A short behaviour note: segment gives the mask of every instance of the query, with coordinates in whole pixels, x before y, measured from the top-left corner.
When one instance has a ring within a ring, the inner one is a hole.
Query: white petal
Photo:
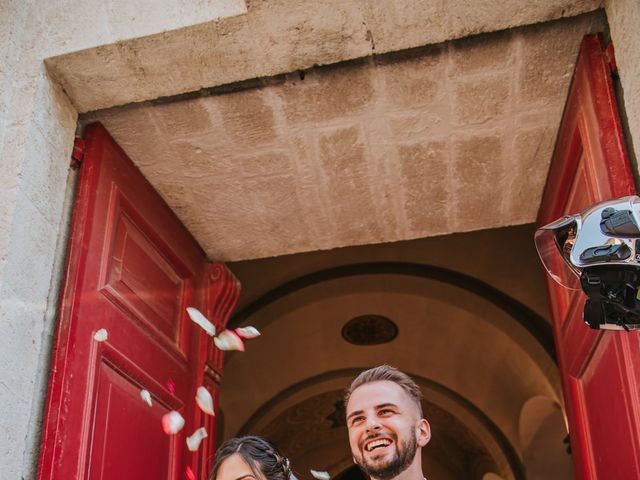
[[[242,338],[247,339],[251,339],[261,335],[260,334],[260,333],[255,327],[251,326],[246,326],[248,327],[244,327],[235,329],[235,332]]]
[[[196,451],[199,447],[202,440],[208,436],[206,429],[203,426],[195,431],[192,435],[186,438],[187,447],[191,452]]]
[[[152,407],[152,399],[151,395],[149,391],[145,389],[144,389],[140,391],[140,395],[143,401],[144,401],[149,405],[147,406]]]
[[[235,332],[228,330],[223,330],[218,336],[214,337],[214,342],[217,347],[221,350],[226,351],[236,350],[241,351],[245,350],[244,344],[242,340]]]
[[[209,320],[197,309],[193,307],[187,307],[186,309],[191,320],[205,330],[208,335],[213,336],[216,334],[216,329],[213,323]]]
[[[310,472],[315,479],[320,480],[330,480],[330,476],[328,472],[324,471],[322,471],[310,470]]]
[[[175,434],[180,431],[183,427],[185,423],[184,419],[180,413],[176,411],[170,411],[162,417],[162,425],[163,429],[166,434]]]
[[[94,335],[94,339],[99,342],[107,341],[108,337],[108,333],[106,329],[102,328],[97,331],[96,331]]]
[[[210,415],[215,415],[213,404],[213,399],[206,387],[200,386],[197,390],[197,394],[195,398],[197,404],[202,411]]]

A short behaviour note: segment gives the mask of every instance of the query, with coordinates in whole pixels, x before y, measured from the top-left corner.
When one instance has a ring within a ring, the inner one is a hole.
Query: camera
[[[596,204],[580,214],[566,216],[537,230],[535,236],[536,249],[549,275],[562,286],[571,290],[582,290],[588,297],[585,303],[583,318],[586,324],[593,329],[630,330],[640,329],[640,226],[640,196],[629,196]]]

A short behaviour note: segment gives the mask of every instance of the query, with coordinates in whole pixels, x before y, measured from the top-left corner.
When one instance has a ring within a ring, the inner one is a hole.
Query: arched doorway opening
[[[349,451],[341,401],[343,389],[360,370],[381,363],[391,363],[415,377],[425,396],[424,410],[434,429],[434,440],[424,453],[425,474],[444,479],[467,478],[480,480],[488,473],[506,479],[537,478],[525,475],[532,457],[527,449],[541,436],[536,427],[545,428],[559,438],[547,438],[551,446],[546,461],[571,466],[563,441],[567,435],[562,416],[540,416],[531,399],[540,399],[562,413],[560,389],[547,320],[527,304],[530,297],[515,298],[507,288],[496,288],[490,273],[464,271],[464,259],[451,260],[446,250],[452,243],[470,241],[480,250],[498,241],[506,250],[515,249],[528,238],[528,231],[500,230],[371,247],[366,254],[359,254],[357,246],[344,254],[353,261],[345,265],[335,251],[324,254],[330,267],[295,276],[300,269],[300,257],[280,259],[279,268],[291,267],[289,280],[277,282],[245,303],[231,323],[256,325],[264,335],[242,354],[234,353],[227,357],[220,406],[225,418],[221,438],[247,433],[264,434],[282,446],[301,478],[310,478],[309,469],[329,471],[333,478],[357,475]],[[372,314],[390,320],[398,330],[386,343],[351,344],[341,331],[350,320]],[[382,250],[403,251],[406,260],[412,252],[423,251],[440,259],[439,265],[428,264],[424,252],[417,262],[352,262],[360,258],[381,258]],[[530,283],[532,297],[537,296],[536,273],[527,272],[527,260],[517,260],[517,254],[511,259],[523,268],[511,283]],[[240,266],[239,275],[249,275],[251,267]],[[254,268],[264,271],[264,262]],[[279,261],[273,258],[270,267]]]

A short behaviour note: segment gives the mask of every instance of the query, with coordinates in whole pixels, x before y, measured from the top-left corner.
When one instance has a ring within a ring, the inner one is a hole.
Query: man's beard
[[[401,445],[396,441],[396,453],[394,457],[385,464],[378,466],[370,464],[365,458],[363,453],[360,459],[356,463],[366,475],[377,480],[391,480],[406,470],[412,463],[415,457],[417,450],[417,442],[414,435],[409,435],[407,442]]]

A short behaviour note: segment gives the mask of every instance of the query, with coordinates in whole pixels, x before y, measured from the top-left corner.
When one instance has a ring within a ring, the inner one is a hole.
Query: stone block
[[[213,2],[204,2],[197,0],[178,0],[164,1],[161,9],[154,0],[144,0],[133,3],[123,0],[108,0],[105,5],[110,32],[114,40],[120,40],[154,34],[160,31],[168,31],[217,19],[246,13],[245,0],[217,0]]]
[[[509,75],[493,75],[480,78],[462,79],[455,84],[455,122],[461,125],[481,124],[505,119],[510,99],[510,91],[511,81]]]
[[[507,169],[510,194],[505,198],[504,211],[506,217],[513,224],[531,222],[535,220],[539,206],[542,193],[546,180],[548,169],[552,156],[556,132],[545,126],[533,129],[527,129],[519,132],[515,135],[512,155]],[[524,177],[526,181],[518,181]]]
[[[0,477],[5,478],[34,478],[23,474],[37,459],[36,455],[39,439],[35,440],[34,433],[37,429],[33,416],[36,412],[35,405],[41,406],[45,395],[47,372],[38,372],[38,362],[46,353],[42,352],[43,322],[46,307],[44,299],[36,299],[30,291],[17,292],[11,289],[6,283],[0,289],[0,323],[3,329],[3,334],[0,338],[0,361],[3,367],[0,382],[0,401],[3,406],[3,414],[0,419],[0,428],[4,432],[0,442]]]
[[[396,0],[391,2],[384,0],[366,0],[368,9],[367,20],[367,26],[371,33],[372,41],[376,53],[383,53],[402,50],[423,45],[439,43],[447,39],[448,17],[448,5],[446,0]],[[398,32],[403,32],[399,36]]]
[[[232,93],[211,97],[214,103],[213,107],[217,109],[222,120],[227,141],[241,146],[268,144],[274,142],[278,133],[275,121],[273,108],[263,89],[252,90]]]
[[[159,164],[161,160],[169,161],[172,142],[168,141],[159,127],[163,123],[156,123],[155,108],[147,109],[134,105],[119,111],[107,111],[97,116],[90,114],[80,116],[81,125],[85,126],[99,120],[124,151],[141,170],[145,171],[146,167]]]
[[[519,97],[523,103],[528,104],[535,103],[547,105],[551,105],[565,101],[582,38],[585,34],[603,31],[606,27],[601,13],[583,15],[569,23],[560,21],[552,22],[542,25],[535,25],[521,31],[518,35],[523,43],[521,63],[521,70],[519,74]]]
[[[377,60],[377,69],[383,77],[384,89],[384,95],[387,102],[394,106],[406,108],[415,108],[419,106],[431,106],[446,101],[446,83],[443,79],[446,63],[446,51],[440,46],[431,46],[407,52],[402,52],[394,54],[389,54]]]
[[[448,231],[448,212],[450,203],[449,172],[449,160],[450,156],[446,141],[432,141],[423,143],[399,145],[399,157],[402,180],[400,186],[405,198],[405,214],[410,227],[409,233],[411,237],[431,235]]]
[[[405,114],[395,113],[386,115],[386,121],[389,127],[389,135],[397,141],[404,141],[414,139],[423,139],[440,133],[445,134],[449,131],[448,107],[444,107],[440,109],[430,109],[426,111],[422,110],[417,113],[411,114]]]
[[[350,63],[310,70],[305,75],[304,79],[293,80],[294,76],[289,76],[288,81],[276,90],[282,104],[283,112],[288,124],[292,128],[299,128],[303,122],[310,125],[341,118],[350,115],[357,115],[363,113],[375,101],[374,72],[365,62],[350,62]]]
[[[364,238],[375,239],[380,238],[380,227],[377,226],[373,193],[370,189],[370,180],[362,135],[358,127],[353,126],[322,132],[318,138],[318,160],[322,166],[324,183],[321,194],[324,198],[326,207],[330,211],[336,234],[337,245],[361,244]]]
[[[63,91],[47,73],[43,65],[40,65],[37,77],[34,104],[38,106],[33,111],[33,121],[42,135],[55,151],[66,159],[69,158],[73,144],[74,136],[78,118],[77,112]]]
[[[633,0],[607,0],[604,2],[608,23],[615,48],[615,56],[621,83],[622,97],[624,101],[624,109],[621,109],[621,114],[626,117],[631,138],[626,139],[629,150],[635,154],[636,164],[635,170],[637,175],[637,159],[640,159],[640,61],[638,61],[638,45],[640,45],[640,31],[637,27],[640,23],[640,2]]]
[[[502,32],[488,33],[476,35],[456,40],[451,43],[451,49],[452,73],[454,77],[471,73],[494,72],[512,68],[516,57],[515,50],[515,44],[511,30]]]
[[[467,231],[478,228],[487,228],[488,226],[501,224],[502,202],[508,193],[504,180],[504,149],[503,140],[500,136],[493,134],[478,134],[470,137],[459,137],[454,140],[453,149],[453,174],[452,183],[455,187],[453,193],[455,200],[455,206],[453,210],[452,228],[456,231]]]
[[[508,28],[532,24],[531,18],[537,18],[536,22],[544,22],[558,18],[575,16],[580,13],[595,10],[601,6],[598,0],[588,0],[576,2],[568,2],[560,3],[555,0],[541,0],[533,2],[528,0],[521,0],[505,2],[498,2],[487,0],[472,2],[460,2],[456,0],[447,0],[447,29],[451,38],[460,38],[483,32],[504,30]]]
[[[22,178],[19,189],[30,201],[40,213],[49,225],[57,225],[61,218],[67,178],[70,166],[71,143],[62,151],[56,151],[54,146],[50,144],[36,128],[32,128],[29,137],[29,142],[25,150],[25,156],[22,167]]]
[[[238,158],[244,177],[265,177],[277,175],[288,174],[292,172],[292,164],[287,152],[283,150],[278,150],[265,153],[261,153]]]
[[[56,245],[55,239],[58,235],[58,224],[61,214],[59,213],[55,226],[49,223],[23,191],[19,191],[16,198],[10,241],[6,252],[7,256],[2,273],[2,284],[8,283],[14,291],[24,293],[28,292],[29,296],[37,301],[47,298],[49,292]]]
[[[318,65],[329,65],[342,61],[370,55],[371,49],[366,30],[366,20],[361,0],[352,1],[318,0],[311,2],[304,0],[252,0],[248,5],[248,20],[250,27],[250,39],[264,61],[264,71],[262,75],[271,75],[305,69]]]
[[[61,8],[60,2],[35,2],[31,12],[31,17],[35,27],[32,32],[41,36],[39,47],[43,54],[43,58],[115,43],[119,41],[141,38],[164,32],[183,30],[191,26],[245,13],[246,9],[243,0],[218,0],[214,2],[203,2],[199,0],[171,0],[163,2],[161,9],[154,0],[141,0],[132,5],[123,0],[109,0],[101,3],[83,2],[74,2],[66,8]]]
[[[174,132],[176,137],[181,137],[186,139],[203,134],[211,133],[217,131],[212,124],[212,119],[207,107],[208,102],[203,99],[194,99],[181,102],[170,102],[153,106],[150,110],[154,124],[162,126]]]

